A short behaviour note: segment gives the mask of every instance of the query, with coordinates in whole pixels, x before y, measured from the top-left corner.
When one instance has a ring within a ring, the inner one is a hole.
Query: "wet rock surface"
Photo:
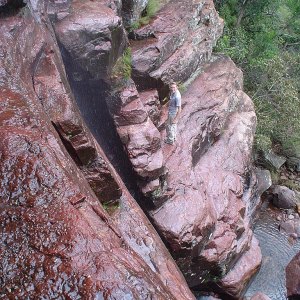
[[[186,299],[194,299],[175,264],[146,218],[106,159],[80,119],[70,93],[60,66],[52,56],[58,56],[52,34],[47,31],[51,23],[37,23],[28,9],[23,17],[11,17],[1,20],[0,26],[1,46],[1,76],[0,131],[1,178],[0,182],[1,204],[2,208],[0,215],[2,228],[1,239],[1,296],[15,299],[59,297],[70,298],[84,298],[123,299],[127,298],[144,299],[151,297],[158,299]],[[98,156],[103,160],[105,169],[111,172],[108,179],[118,186],[116,192],[121,200],[111,216],[104,210],[88,183],[80,166]],[[69,144],[73,151],[60,141],[71,140]],[[77,159],[68,153],[78,155]]]
[[[73,159],[84,173],[86,178],[101,202],[116,202],[121,195],[120,189],[116,181],[112,176],[112,172],[105,160],[105,156],[103,152],[97,144],[84,123],[76,106],[63,68],[58,69],[62,64],[62,60],[57,56],[58,50],[53,44],[52,47],[47,46],[37,63],[33,77],[33,84],[35,92],[42,104],[44,109],[60,136],[66,148]]]
[[[119,88],[114,88],[109,101],[109,108],[115,122],[118,133],[122,142],[125,146],[130,160],[135,171],[140,177],[148,179],[147,181],[157,179],[162,172],[163,165],[163,156],[161,147],[160,134],[158,130],[149,117],[148,112],[140,98],[135,85],[132,81],[127,81],[127,83]]]
[[[55,30],[60,44],[70,57],[76,62],[77,68],[70,75],[76,81],[81,81],[90,77],[95,80],[100,79],[107,80],[107,76],[110,72],[114,63],[122,51],[126,43],[126,37],[124,29],[122,26],[121,19],[116,15],[114,10],[108,7],[106,2],[100,0],[92,1],[80,1],[75,0],[71,2],[70,13],[64,18],[56,23]]]
[[[288,265],[286,269],[286,278],[287,294],[289,299],[298,299],[300,296],[300,281],[299,277],[300,271],[300,251],[292,260]]]
[[[132,299],[194,299],[175,263],[132,196],[141,193],[148,196],[151,219],[164,240],[189,284],[193,289],[208,288],[214,283],[219,293],[230,297],[239,298],[245,285],[260,264],[260,250],[250,228],[251,215],[257,204],[257,180],[251,164],[251,151],[256,119],[252,102],[242,91],[242,74],[229,58],[211,56],[212,48],[222,31],[223,23],[216,13],[212,1],[164,1],[164,6],[149,24],[131,32],[133,79],[114,78],[113,69],[128,43],[122,22],[120,1],[101,0],[91,1],[51,1],[46,8],[54,26],[49,22],[43,1],[28,3],[29,8],[23,16],[5,18],[1,24],[0,38],[5,41],[1,47],[1,84],[5,101],[1,105],[1,157],[4,161],[1,191],[3,198],[1,216],[6,232],[1,236],[6,253],[2,261],[5,274],[2,284],[12,297],[41,297],[53,294],[66,297]],[[174,146],[162,144],[167,105],[161,105],[168,91],[167,85],[171,80],[186,81],[187,90],[183,95],[183,110],[178,125],[178,139]],[[131,170],[126,154],[135,173],[126,172],[139,184],[140,191],[129,192],[107,158],[104,152],[127,168]],[[139,14],[146,2],[141,1],[123,2],[123,19],[132,22],[135,12],[130,8],[130,16],[124,16],[127,4]],[[88,125],[101,146],[96,141],[81,118],[73,98],[77,101]],[[27,284],[27,269],[37,289]],[[41,271],[47,279],[42,282]]]
[[[130,42],[133,53],[132,63],[133,69],[133,78],[139,90],[154,88],[159,88],[161,94],[166,94],[163,85],[173,80],[183,82],[187,80],[197,69],[201,64],[210,58],[213,46],[218,38],[221,34],[223,25],[222,21],[218,16],[213,5],[213,1],[191,1],[181,0],[179,1],[170,1],[160,10],[152,21],[147,25],[135,31],[131,36],[135,39]]]
[[[257,239],[254,236],[249,250],[245,252],[243,256],[239,260],[232,270],[222,279],[222,285],[228,294],[233,296],[240,295],[245,288],[245,284],[249,282],[249,281],[257,271],[260,266],[262,258],[261,252],[259,246]]]
[[[183,95],[183,108],[178,125],[178,139],[175,146],[163,145],[164,163],[167,170],[166,183],[167,189],[162,191],[161,197],[164,203],[150,213],[156,227],[166,240],[178,264],[191,287],[200,288],[204,282],[208,281],[212,278],[222,278],[244,254],[249,249],[252,242],[252,233],[249,223],[249,217],[246,213],[247,208],[251,203],[251,199],[243,198],[243,192],[246,196],[249,167],[251,160],[251,149],[256,120],[252,102],[241,90],[242,83],[241,73],[228,58],[219,58],[208,66],[198,78],[191,84]],[[255,247],[256,261],[247,260],[245,268],[249,270],[249,274],[253,274],[259,265],[260,249]],[[243,286],[249,277],[241,278],[237,271],[235,278]]]

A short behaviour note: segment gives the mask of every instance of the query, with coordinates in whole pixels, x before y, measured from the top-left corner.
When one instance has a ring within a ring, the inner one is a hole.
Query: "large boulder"
[[[288,265],[286,269],[286,279],[287,295],[289,299],[299,299],[300,295],[300,276],[299,278],[300,270],[300,253],[298,253],[292,260]]]
[[[0,126],[1,180],[0,184],[1,206],[0,221],[2,225],[1,244],[1,295],[7,298],[34,299],[54,297],[71,298],[110,298],[123,299],[128,298],[145,299],[150,296],[154,299],[194,299],[183,278],[164,246],[145,216],[131,196],[100,148],[93,139],[79,116],[61,66],[58,52],[50,30],[51,26],[44,15],[44,23],[36,22],[39,18],[27,11],[23,16],[11,16],[1,21],[0,30],[0,71],[1,75],[0,86]],[[102,160],[106,172],[110,172],[108,181],[120,201],[111,216],[106,211],[101,204],[101,193],[96,197],[85,177],[85,172],[81,166],[97,158]],[[68,153],[77,155],[71,157]],[[30,10],[34,11],[29,3]]]
[[[225,289],[228,294],[234,297],[238,297],[244,289],[245,285],[251,278],[255,273],[259,267],[261,263],[262,257],[258,242],[254,236],[249,250],[245,252],[245,253],[242,257],[230,272],[221,280],[223,288]],[[269,298],[259,298],[257,297],[253,299],[262,300]]]
[[[121,18],[117,16],[114,10],[108,7],[106,2],[101,0],[89,1],[73,0],[70,7],[71,12],[64,18],[56,22],[55,30],[59,40],[60,45],[65,55],[71,59],[76,67],[69,76],[75,81],[81,81],[90,78],[107,80],[110,73],[116,60],[122,52],[126,44],[126,35],[123,27]]]
[[[279,208],[288,209],[292,208],[296,208],[298,202],[299,203],[300,196],[294,191],[285,186],[275,185],[270,188],[270,189],[269,193],[273,196],[272,199],[272,203]]]
[[[150,181],[159,177],[162,172],[163,156],[161,146],[160,133],[151,120],[145,107],[139,96],[139,94],[134,83],[130,79],[125,84],[114,88],[111,94],[111,99],[108,100],[110,111],[116,125],[117,130],[122,142],[126,147],[128,155],[134,169],[139,176],[145,179],[150,178]]]
[[[206,282],[214,278],[222,278],[244,254],[253,245],[248,213],[248,207],[252,205],[250,197],[246,197],[251,175],[249,168],[251,164],[251,153],[256,121],[253,104],[249,97],[242,92],[242,75],[230,59],[221,57],[206,67],[201,75],[191,84],[183,95],[183,108],[178,125],[178,140],[175,146],[164,145],[163,150],[165,167],[168,171],[165,184],[166,190],[161,190],[162,205],[149,213],[156,227],[166,240],[179,266],[183,272],[190,286],[197,288],[201,287],[201,282]],[[241,287],[249,280],[249,276],[254,273],[260,262],[260,251],[257,245],[254,250],[257,260],[249,262],[247,266],[247,276],[236,278],[236,284]],[[241,288],[237,288],[235,297],[241,292]],[[227,285],[223,284],[226,292]],[[229,289],[228,294],[232,293]]]
[[[137,30],[131,35],[135,39],[130,42],[133,52],[132,64],[133,68],[133,78],[136,83],[139,90],[159,87],[161,95],[165,93],[164,86],[172,80],[183,82],[187,80],[198,68],[204,62],[210,59],[212,49],[222,32],[223,22],[218,16],[211,0],[201,1],[179,0],[181,1],[170,1],[160,10],[152,21],[147,25]]]

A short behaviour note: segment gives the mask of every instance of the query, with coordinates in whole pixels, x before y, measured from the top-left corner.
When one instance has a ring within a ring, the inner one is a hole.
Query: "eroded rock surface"
[[[0,84],[0,134],[1,178],[0,182],[1,208],[0,219],[2,231],[1,238],[1,277],[0,288],[1,296],[15,299],[59,297],[67,298],[140,299],[178,299],[194,299],[172,259],[146,218],[133,199],[93,139],[79,116],[63,72],[56,46],[51,33],[51,25],[44,16],[43,22],[37,23],[40,16],[33,17],[31,3],[28,3],[30,10],[26,8],[22,16],[10,16],[0,20],[1,57],[0,62],[1,79]],[[106,196],[109,198],[120,197],[119,203],[111,217],[100,204],[102,192],[96,197],[85,177],[89,162],[100,158],[106,171],[110,173],[107,180],[115,194]]]
[[[251,168],[251,149],[256,120],[252,102],[242,91],[242,75],[229,58],[211,58],[212,47],[221,33],[223,25],[214,8],[213,1],[171,1],[165,4],[149,24],[133,32],[131,36],[133,79],[120,80],[116,85],[111,75],[114,65],[128,43],[122,22],[120,1],[103,0],[89,1],[60,1],[50,1],[47,11],[55,25],[54,31],[47,17],[43,1],[28,3],[31,12],[1,20],[1,70],[1,93],[6,100],[1,103],[1,158],[4,162],[1,192],[3,196],[1,219],[6,231],[1,237],[6,252],[2,259],[5,277],[2,282],[11,297],[42,297],[52,293],[60,297],[61,287],[57,283],[65,281],[65,297],[97,297],[122,299],[128,297],[136,299],[190,299],[194,298],[168,252],[81,119],[68,84],[55,39],[62,53],[70,82],[77,102],[96,105],[90,109],[108,109],[137,176],[141,190],[157,207],[149,212],[153,221],[163,237],[191,287],[198,289],[216,282],[220,288],[218,292],[239,298],[244,286],[260,263],[260,251],[249,225],[252,211],[256,204],[255,196],[256,180]],[[183,110],[178,126],[179,139],[174,146],[161,144],[164,137],[163,125],[167,108],[159,103],[167,94],[167,85],[171,80],[191,82],[183,96]],[[99,202],[115,204],[106,212]],[[28,274],[38,288],[34,289],[26,280]],[[41,268],[46,275],[41,282]]]
[[[100,79],[107,80],[107,76],[110,72],[116,60],[122,51],[126,43],[126,37],[124,29],[122,25],[121,18],[117,16],[114,10],[108,7],[106,1],[99,0],[93,1],[87,1],[73,0],[70,8],[71,12],[64,18],[56,23],[55,29],[62,47],[74,62],[77,68],[70,74],[75,81],[81,81],[84,79],[92,78],[95,80]]]
[[[126,147],[129,158],[135,171],[140,177],[148,179],[157,179],[162,172],[163,157],[160,138],[160,133],[151,120],[145,107],[139,96],[138,92],[135,85],[132,81],[127,81],[127,84],[119,89],[117,88],[114,89],[110,101],[110,111],[114,119],[118,133],[122,142]]]
[[[131,41],[133,53],[132,66],[133,64],[133,78],[137,85],[139,90],[160,87],[161,93],[165,92],[163,85],[170,82],[171,80],[183,82],[187,80],[197,69],[201,64],[210,58],[213,46],[222,32],[223,22],[218,16],[211,0],[201,1],[193,1],[181,0],[179,1],[171,1],[163,7],[149,24],[137,30],[135,30],[133,36],[135,40]]]
[[[236,68],[232,61],[226,58],[219,58],[208,66],[200,76],[191,84],[183,95],[183,108],[178,125],[178,140],[175,146],[164,145],[163,149],[164,159],[164,164],[168,171],[166,178],[166,185],[167,189],[162,191],[161,197],[168,200],[151,213],[154,222],[159,231],[167,241],[177,262],[191,287],[200,287],[201,283],[213,277],[223,277],[238,259],[243,258],[244,252],[250,248],[252,243],[252,233],[249,222],[249,217],[246,213],[248,207],[251,203],[251,198],[246,198],[249,185],[249,165],[251,165],[251,151],[256,119],[252,102],[242,91],[242,80],[241,71]],[[258,245],[252,253],[256,253],[257,261],[245,260],[249,274],[253,273],[259,264],[260,251]],[[237,285],[243,285],[246,281],[237,272],[235,278]]]

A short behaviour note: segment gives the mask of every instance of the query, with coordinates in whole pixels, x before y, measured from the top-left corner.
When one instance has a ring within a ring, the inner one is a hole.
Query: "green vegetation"
[[[258,122],[255,146],[257,151],[270,149],[276,145],[280,151],[287,154],[300,155],[300,50],[300,0],[216,0],[216,6],[225,21],[224,35],[217,44],[216,50],[230,56],[244,72],[245,90],[253,100],[256,108]]]
[[[127,80],[128,79],[131,77],[132,67],[132,59],[131,48],[126,48],[122,56],[118,58],[118,59],[112,70],[112,77],[115,78],[123,78]]]
[[[284,179],[280,180],[279,179],[278,184],[283,185],[289,188],[289,189],[293,189],[292,190],[300,192],[300,188],[299,184],[298,184],[291,180],[287,179],[283,180]]]
[[[110,215],[111,215],[120,208],[120,204],[119,201],[116,201],[112,202],[108,202],[102,203],[102,206],[105,211]]]
[[[135,22],[131,25],[130,29],[132,30],[137,29],[143,26],[143,25],[147,25],[150,21],[151,19],[161,7],[161,4],[159,0],[149,0],[147,5],[140,18]]]

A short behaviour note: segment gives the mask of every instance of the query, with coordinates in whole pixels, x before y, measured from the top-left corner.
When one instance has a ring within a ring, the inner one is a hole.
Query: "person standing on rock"
[[[174,144],[175,140],[176,140],[177,128],[177,123],[181,110],[181,95],[179,91],[176,83],[172,82],[170,85],[170,91],[169,104],[168,117],[166,131],[167,135],[165,141],[165,143],[170,144]]]

